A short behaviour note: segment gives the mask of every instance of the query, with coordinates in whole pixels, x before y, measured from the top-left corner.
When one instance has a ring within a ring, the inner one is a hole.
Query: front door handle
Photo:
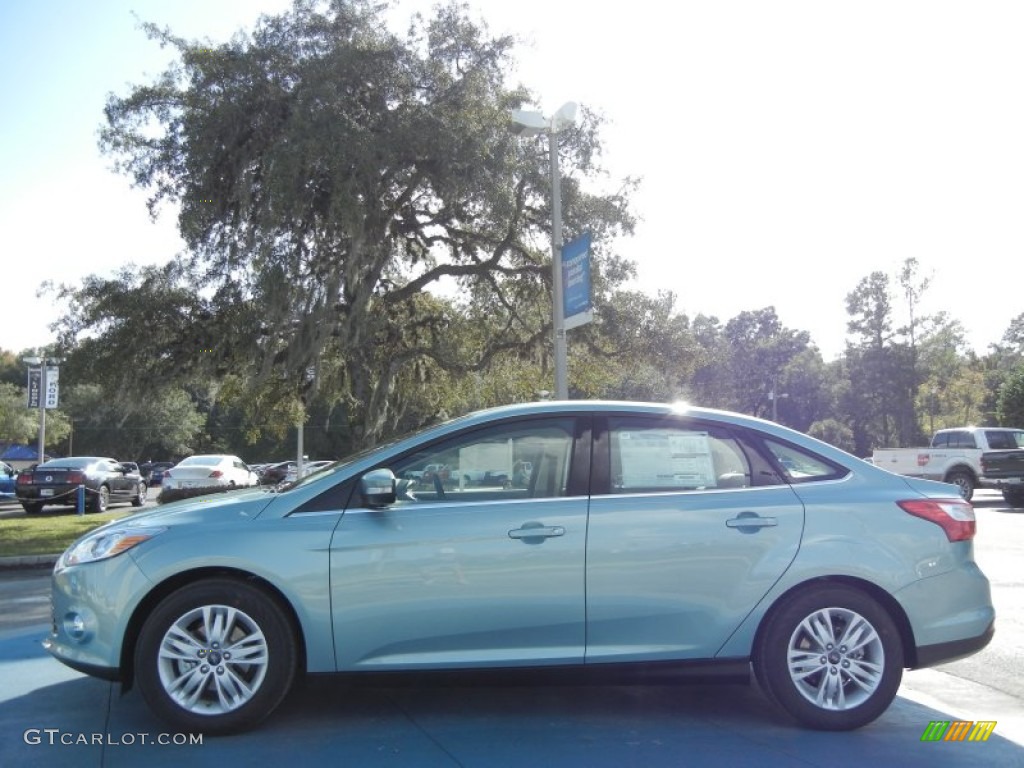
[[[565,533],[565,528],[561,526],[545,526],[541,524],[536,524],[526,523],[521,528],[510,530],[507,535],[513,539],[522,540],[526,540],[529,544],[531,539],[542,539],[563,536]]]
[[[737,529],[742,533],[754,533],[761,528],[772,527],[776,527],[778,524],[777,518],[771,517],[762,517],[753,512],[748,511],[740,513],[737,517],[726,520],[726,526],[732,528]]]

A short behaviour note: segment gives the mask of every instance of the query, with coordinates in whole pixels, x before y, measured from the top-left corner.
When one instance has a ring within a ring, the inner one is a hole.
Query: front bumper
[[[42,642],[45,649],[53,656],[73,669],[108,680],[120,680],[122,649],[129,621],[143,595],[149,590],[150,584],[129,554],[125,553],[106,560],[54,570],[51,595],[52,615],[51,635]]]

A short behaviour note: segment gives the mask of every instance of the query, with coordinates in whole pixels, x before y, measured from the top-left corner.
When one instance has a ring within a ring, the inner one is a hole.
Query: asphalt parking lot
[[[190,743],[187,735],[169,733],[152,717],[136,691],[121,696],[116,686],[74,673],[46,656],[39,645],[43,630],[11,632],[0,640],[0,673],[5,682],[0,700],[0,766],[164,766],[283,765],[298,758],[305,764],[377,766],[670,766],[691,765],[830,766],[898,765],[911,766],[1024,765],[1024,745],[1020,732],[1006,733],[1001,719],[987,742],[921,742],[922,733],[931,721],[974,719],[969,696],[953,707],[913,688],[914,676],[940,673],[913,673],[893,707],[874,724],[852,733],[819,733],[796,728],[769,707],[756,689],[741,686],[541,687],[447,685],[443,680],[424,686],[397,688],[348,687],[328,678],[309,679],[267,723],[251,733]]]
[[[906,673],[896,703],[875,723],[852,733],[822,733],[800,729],[770,706],[754,686],[534,686],[509,676],[498,683],[468,685],[463,678],[441,678],[405,687],[351,686],[335,678],[308,678],[262,726],[249,733],[194,742],[194,736],[172,733],[153,717],[136,689],[122,695],[119,686],[78,674],[50,658],[40,645],[48,630],[48,569],[0,571],[0,766],[196,766],[309,764],[375,766],[615,766],[845,766],[1024,766],[1024,700],[1009,686],[973,682],[965,666],[1008,657],[991,655],[989,649],[968,660],[933,669]],[[987,741],[921,741],[932,721],[996,722]],[[1003,524],[1017,528],[1024,518],[992,510]],[[1004,647],[1013,622],[998,623]]]

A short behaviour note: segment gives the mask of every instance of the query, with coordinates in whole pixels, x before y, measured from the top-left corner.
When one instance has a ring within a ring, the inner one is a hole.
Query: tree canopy
[[[168,30],[145,24],[149,37],[176,50],[179,62],[153,82],[108,101],[100,146],[137,185],[148,190],[154,214],[166,201],[176,205],[187,254],[163,268],[64,290],[75,306],[63,323],[63,343],[74,347],[82,331],[115,333],[138,322],[145,300],[115,305],[108,296],[162,292],[153,321],[165,320],[157,359],[129,375],[138,382],[153,375],[232,374],[254,408],[291,399],[301,414],[313,390],[328,392],[345,406],[354,432],[371,443],[398,423],[402,399],[393,395],[402,375],[419,364],[457,373],[479,370],[502,351],[528,348],[550,331],[550,313],[535,311],[550,285],[550,180],[542,144],[512,135],[509,112],[530,103],[529,91],[506,83],[514,40],[490,35],[457,5],[440,6],[430,20],[416,17],[404,39],[386,29],[382,7],[364,0],[298,1],[286,14],[262,17],[252,32],[217,45],[181,39]],[[587,181],[599,179],[599,117],[585,109],[581,123],[559,135],[567,236],[589,230],[595,240],[597,287],[609,289],[630,270],[610,252],[610,242],[634,226],[628,208],[629,181],[613,196],[587,191]],[[452,327],[482,314],[487,332],[454,337]],[[104,349],[94,349],[95,365],[104,365]],[[429,292],[458,298],[440,303]]]

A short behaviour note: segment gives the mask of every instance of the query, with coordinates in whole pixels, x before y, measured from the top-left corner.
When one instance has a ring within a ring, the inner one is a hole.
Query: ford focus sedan
[[[46,647],[56,658],[79,670],[138,687],[151,708],[174,728],[218,734],[250,728],[275,710],[301,673],[398,674],[431,670],[513,670],[539,680],[551,674],[589,679],[683,679],[691,675],[747,682],[753,674],[768,699],[808,728],[837,730],[861,727],[884,713],[896,694],[903,671],[970,655],[989,643],[995,622],[988,581],[973,560],[974,510],[952,486],[893,475],[807,436],[755,418],[686,406],[582,401],[515,405],[475,413],[349,458],[276,493],[254,490],[184,501],[103,526],[70,546],[53,573],[54,622]],[[485,472],[505,471],[515,482],[485,485],[462,481]],[[430,464],[451,467],[450,482],[417,471]]]

